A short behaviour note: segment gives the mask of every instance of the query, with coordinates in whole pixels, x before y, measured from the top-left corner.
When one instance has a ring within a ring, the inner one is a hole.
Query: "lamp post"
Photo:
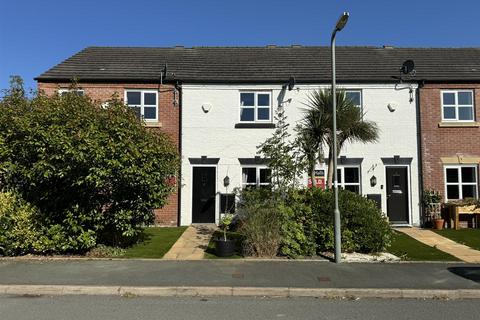
[[[335,203],[334,216],[334,236],[335,258],[335,263],[341,263],[341,242],[340,213],[338,201],[338,185],[337,162],[337,132],[336,109],[336,88],[335,65],[335,41],[336,33],[344,28],[348,20],[349,16],[349,12],[344,12],[337,22],[331,37],[332,77],[332,87],[331,91],[332,95],[333,119],[333,157],[334,161],[333,165],[334,177],[334,199]]]

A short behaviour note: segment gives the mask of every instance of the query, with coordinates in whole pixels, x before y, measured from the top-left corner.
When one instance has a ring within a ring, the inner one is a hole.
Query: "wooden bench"
[[[474,215],[474,227],[477,228],[479,227],[479,220],[478,216],[480,215],[480,208],[479,208],[474,205],[460,206],[452,205],[449,210],[450,228],[452,225],[452,221],[454,229],[458,230],[459,228],[459,217],[461,214],[470,215]]]

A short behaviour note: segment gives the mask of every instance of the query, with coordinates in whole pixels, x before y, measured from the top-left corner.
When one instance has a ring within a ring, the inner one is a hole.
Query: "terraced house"
[[[165,208],[156,211],[158,224],[216,223],[228,202],[232,202],[231,192],[233,188],[269,184],[269,171],[266,160],[258,157],[257,146],[272,134],[276,126],[274,115],[278,108],[283,108],[292,127],[300,118],[309,93],[320,88],[330,88],[330,47],[284,47],[268,46],[263,47],[126,48],[100,47],[87,48],[37,77],[39,88],[51,93],[68,89],[71,79],[76,78],[83,93],[103,102],[116,92],[146,120],[144,124],[169,133],[178,145],[182,156],[182,165],[179,191]],[[422,223],[420,197],[423,184],[452,190],[435,172],[439,171],[453,177],[453,169],[457,167],[458,192],[477,195],[478,191],[478,159],[478,133],[474,104],[480,68],[478,49],[419,49],[383,47],[338,47],[337,52],[337,83],[365,114],[365,118],[376,122],[380,130],[379,142],[371,144],[349,144],[343,148],[339,160],[339,183],[341,187],[374,199],[393,224],[400,225],[418,225]],[[410,59],[415,61],[417,74],[399,79],[399,70],[403,62]],[[319,164],[317,169],[319,181],[327,168],[325,164]],[[459,151],[463,154],[462,163],[451,163]],[[464,166],[467,158],[474,166]],[[464,140],[459,144],[454,141],[457,137]],[[463,174],[467,178],[468,182],[460,180]],[[306,176],[300,178],[307,185]],[[421,154],[426,162],[422,165]]]

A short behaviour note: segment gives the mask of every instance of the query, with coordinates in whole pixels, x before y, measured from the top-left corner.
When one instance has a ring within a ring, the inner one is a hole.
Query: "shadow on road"
[[[460,276],[467,279],[480,283],[480,267],[452,267],[448,268],[448,270],[456,275]]]

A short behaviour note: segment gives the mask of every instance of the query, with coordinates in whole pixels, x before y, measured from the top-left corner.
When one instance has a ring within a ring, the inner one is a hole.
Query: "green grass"
[[[395,231],[391,246],[387,251],[399,257],[403,260],[414,261],[460,261],[457,258],[435,248],[426,245],[403,233]]]
[[[468,246],[476,250],[480,250],[480,229],[462,229],[458,230],[452,229],[446,229],[442,230],[433,230],[440,235],[450,239],[454,241]]]
[[[214,239],[218,238],[219,237],[223,237],[223,231],[217,230],[213,235],[211,239],[205,252],[204,258],[207,259],[236,259],[243,258],[242,251],[241,239],[241,235],[235,232],[227,232],[227,237],[230,239],[235,239],[236,241],[236,254],[230,257],[220,257],[216,256],[215,251],[215,243]]]
[[[122,257],[131,258],[162,258],[168,251],[182,234],[185,231],[186,227],[152,227],[145,229],[142,241],[126,249],[125,255]]]

